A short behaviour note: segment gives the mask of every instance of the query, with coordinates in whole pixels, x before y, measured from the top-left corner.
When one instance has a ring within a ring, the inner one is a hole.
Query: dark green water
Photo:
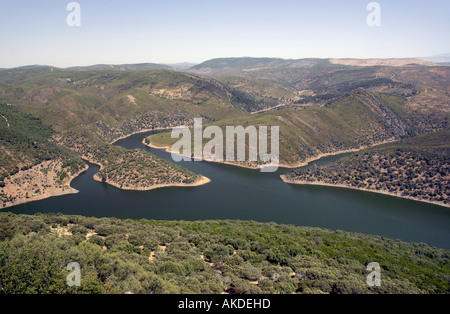
[[[372,193],[337,188],[287,185],[278,177],[289,170],[280,170],[276,173],[265,173],[226,165],[202,162],[181,162],[182,166],[210,178],[213,182],[204,186],[192,188],[166,188],[145,192],[123,191],[105,184],[94,181],[92,178],[99,168],[93,164],[88,171],[73,181],[72,186],[81,192],[79,194],[63,196],[17,206],[9,210],[15,213],[25,214],[44,213],[58,213],[100,217],[131,218],[135,219],[178,220],[235,219],[319,227],[384,236],[411,242],[424,242],[430,245],[450,249],[450,210],[443,207]],[[116,143],[127,148],[144,148],[165,159],[171,160],[171,156],[164,151],[146,148],[141,142],[146,134],[132,136]],[[340,157],[328,157],[314,163],[318,165],[330,162]]]

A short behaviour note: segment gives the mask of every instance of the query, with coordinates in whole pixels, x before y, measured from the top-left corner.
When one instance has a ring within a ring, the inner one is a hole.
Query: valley
[[[450,295],[450,57],[448,44],[450,0],[438,0],[430,3],[391,1],[179,1],[22,1],[2,0],[0,17],[0,296],[11,295],[12,309],[20,305],[14,295],[139,295],[171,312],[191,310],[250,310],[284,313],[298,307],[305,295]],[[332,311],[350,305],[347,299],[339,298],[327,303]]]
[[[394,164],[389,164],[391,151],[371,157],[375,164],[367,164],[366,151],[371,152],[372,147],[392,147],[409,139],[411,149],[415,148],[414,139],[429,134],[444,134],[449,128],[449,67],[411,60],[350,60],[316,59],[288,60],[264,58],[231,58],[210,60],[179,72],[152,64],[113,66],[96,66],[64,69],[39,67],[0,70],[0,107],[7,124],[1,124],[3,145],[2,178],[3,208],[34,199],[13,186],[17,176],[29,178],[35,192],[56,183],[49,178],[46,183],[35,184],[39,174],[23,172],[46,162],[56,166],[61,161],[71,169],[53,168],[50,173],[65,174],[70,178],[86,167],[83,160],[101,166],[93,179],[123,190],[146,191],[166,187],[193,187],[210,183],[211,178],[159,157],[147,150],[135,147],[128,149],[112,143],[147,130],[156,132],[143,140],[146,146],[170,148],[177,140],[170,137],[170,130],[177,126],[193,127],[194,118],[202,118],[205,126],[219,126],[223,132],[228,125],[280,127],[280,167],[295,170],[291,174],[282,174],[287,183],[311,183],[363,189],[448,206],[448,193],[445,189],[448,178],[447,161],[432,156],[446,155],[447,136],[440,136],[435,148],[426,148],[426,153],[417,150],[405,152]],[[345,166],[328,165],[322,170],[296,170],[322,157],[357,152],[342,160],[353,168],[360,163],[366,168],[356,169],[347,178]],[[258,162],[235,162],[228,164],[257,170],[262,164]],[[408,174],[418,167],[425,172],[412,177]],[[393,168],[379,175],[380,164]],[[28,145],[10,144],[26,138]],[[416,157],[426,164],[409,164]],[[66,185],[65,191],[75,192]],[[362,153],[366,159],[358,161]]]

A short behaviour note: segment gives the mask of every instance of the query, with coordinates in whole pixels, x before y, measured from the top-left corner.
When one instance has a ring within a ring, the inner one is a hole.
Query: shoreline
[[[3,204],[4,206],[0,210],[0,211],[20,205],[42,200],[54,197],[57,197],[67,195],[77,194],[80,192],[72,187],[71,188],[71,184],[73,180],[89,169],[88,164],[85,167],[75,174],[71,176],[68,182],[61,188],[55,188],[42,194],[34,196],[33,198],[15,200],[13,204],[13,202],[8,202]]]
[[[331,153],[322,153],[313,157],[311,157],[303,161],[296,164],[280,164],[277,168],[284,169],[296,169],[301,168],[307,166],[312,163],[321,159],[327,157],[335,156],[343,154],[360,152],[365,149],[372,148],[381,145],[392,143],[398,140],[388,140],[383,142],[378,143],[371,146],[362,146],[358,148],[346,150],[342,150]],[[222,161],[207,160],[203,157],[202,161],[211,162],[221,164],[225,164],[242,168],[254,170],[259,170],[263,167],[259,166],[248,166],[237,163]],[[155,149],[164,150],[168,153],[173,153],[170,146],[158,146],[151,143],[145,143],[145,139],[143,139],[142,142],[147,147]],[[186,157],[193,159],[195,159],[190,156],[175,153],[181,156]]]
[[[198,175],[200,178],[191,184],[178,183],[158,184],[143,188],[144,187],[122,187],[118,184],[109,180],[103,181],[97,177],[99,172],[103,169],[103,165],[95,161],[91,160],[87,158],[82,158],[86,161],[92,164],[94,164],[100,167],[99,171],[93,175],[92,179],[100,183],[105,183],[114,187],[121,190],[128,191],[149,191],[161,188],[174,187],[196,187],[208,184],[208,183],[212,182],[211,179],[199,174]]]
[[[386,195],[404,199],[412,200],[413,201],[426,203],[434,205],[441,206],[446,208],[450,208],[450,204],[446,204],[439,202],[435,201],[431,201],[419,199],[408,196],[403,196],[399,193],[392,192],[380,190],[370,190],[372,189],[354,187],[349,185],[341,184],[336,184],[328,183],[317,181],[313,181],[311,182],[307,181],[287,179],[285,175],[280,175],[281,179],[286,183],[295,185],[314,186],[318,186],[338,188],[361,191],[378,194]]]
[[[169,127],[167,128],[163,128],[147,129],[139,131],[136,131],[131,133],[127,135],[122,136],[116,139],[109,143],[112,145],[113,145],[117,142],[121,140],[125,139],[134,135],[155,131],[162,131],[169,130],[173,129],[173,127]]]
[[[338,155],[350,153],[356,153],[365,150],[365,149],[374,148],[381,145],[397,142],[399,140],[391,139],[391,140],[387,140],[382,142],[376,143],[370,146],[365,145],[358,148],[337,151],[332,153],[322,153],[314,157],[311,157],[300,163],[293,165],[283,166],[285,165],[281,166],[280,167],[288,169],[294,169],[301,168],[307,166],[311,163],[319,160],[326,157],[336,156]]]
[[[93,178],[96,182],[105,183],[114,187],[121,190],[128,191],[135,191],[142,192],[154,190],[162,188],[177,187],[181,187],[185,188],[190,187],[197,187],[205,185],[211,182],[211,179],[208,178],[204,176],[200,175],[200,179],[191,184],[177,183],[179,184],[173,183],[175,184],[158,184],[147,187],[140,187],[142,188],[136,187],[122,187],[118,184],[110,181],[109,180],[103,181],[99,179],[95,174]]]
[[[161,150],[165,150],[166,152],[171,154],[174,153],[180,156],[189,158],[193,160],[195,159],[191,156],[185,155],[173,152],[172,153],[171,147],[166,146],[162,147],[154,145],[151,143],[145,143],[145,138],[142,142],[142,144],[150,148]],[[221,164],[225,164],[233,166],[235,166],[247,169],[255,170],[259,170],[260,168],[261,167],[251,166],[247,166],[229,162],[223,161],[213,161],[207,160],[204,158],[200,160],[207,162],[211,162]],[[282,168],[282,166],[279,167]]]

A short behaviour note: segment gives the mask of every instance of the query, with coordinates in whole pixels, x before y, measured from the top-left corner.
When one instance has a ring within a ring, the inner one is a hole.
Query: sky
[[[178,63],[182,62],[199,63],[213,58],[226,57],[273,57],[296,59],[313,57],[322,58],[392,58],[433,56],[450,52],[450,0],[390,0],[376,1],[380,6],[381,25],[370,27],[367,22],[369,0],[312,1],[292,0],[84,0],[75,1],[80,5],[80,26],[69,26],[66,19],[71,12],[67,10],[68,0],[0,0],[0,69],[35,64],[63,67],[100,64],[161,63]]]

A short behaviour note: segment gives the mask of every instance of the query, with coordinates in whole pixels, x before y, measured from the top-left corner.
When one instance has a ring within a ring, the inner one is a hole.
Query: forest
[[[449,154],[450,144],[450,130],[420,136],[394,143],[387,144],[364,150],[325,166],[297,170],[283,177],[286,182],[311,184],[320,183],[335,185],[343,185],[351,188],[366,189],[373,191],[381,191],[404,197],[412,198],[418,200],[432,202],[445,206],[449,206],[450,188],[449,180],[450,176],[449,168],[450,160]]]
[[[249,221],[202,221],[196,222],[174,221],[124,220],[112,218],[92,218],[57,214],[17,215],[5,212],[0,214],[0,294],[7,294],[175,294],[266,294],[445,294],[450,292],[450,251],[427,246],[422,243],[407,243],[382,237],[307,227],[298,227]],[[368,287],[366,280],[369,273],[365,267],[372,262],[380,263],[382,283],[380,287]],[[81,286],[70,287],[66,284],[68,263],[79,263],[81,270]]]

